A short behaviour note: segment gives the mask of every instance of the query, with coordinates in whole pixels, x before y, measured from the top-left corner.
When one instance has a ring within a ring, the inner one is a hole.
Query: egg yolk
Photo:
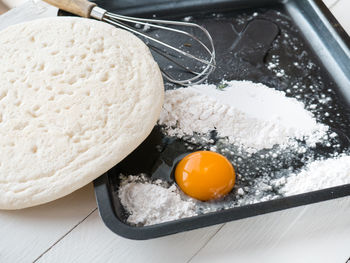
[[[221,198],[231,191],[235,182],[235,172],[231,163],[222,155],[214,152],[206,151],[199,151],[190,154],[183,158],[177,165],[175,169],[175,180],[178,185],[185,194],[199,200],[204,201]]]

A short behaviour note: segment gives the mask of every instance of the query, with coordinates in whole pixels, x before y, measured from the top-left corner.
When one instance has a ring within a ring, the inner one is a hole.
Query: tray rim
[[[200,228],[236,220],[278,211],[309,204],[332,200],[350,195],[350,184],[343,185],[300,194],[254,204],[237,207],[187,218],[162,223],[154,225],[139,227],[132,226],[120,221],[115,213],[112,201],[112,194],[109,189],[110,183],[108,177],[108,171],[98,178],[94,180],[94,190],[99,213],[105,225],[113,232],[125,238],[137,240],[145,240]],[[308,0],[308,2],[313,3],[319,10],[325,20],[329,25],[324,24],[328,30],[330,27],[335,32],[330,32],[333,36],[335,33],[337,37],[350,51],[350,37],[323,2],[322,0]],[[285,1],[270,1],[276,3],[285,3]]]

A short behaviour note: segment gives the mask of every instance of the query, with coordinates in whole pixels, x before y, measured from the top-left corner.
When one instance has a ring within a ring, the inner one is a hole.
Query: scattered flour
[[[339,157],[335,158],[318,161],[315,161],[309,164],[299,173],[290,175],[286,180],[285,184],[280,190],[280,192],[287,196],[314,191],[327,188],[341,185],[350,184],[350,156],[346,155],[340,155]]]
[[[316,142],[334,138],[338,135],[334,133],[328,134],[328,127],[317,122],[313,115],[305,109],[304,104],[293,98],[286,97],[284,92],[275,90],[259,84],[248,81],[232,81],[224,83],[226,88],[221,89],[213,85],[198,85],[166,91],[165,100],[159,121],[165,128],[166,135],[179,137],[192,136],[197,134],[205,136],[215,129],[219,136],[228,138],[228,142],[241,147],[246,151],[253,153],[262,149],[268,149],[277,144],[282,148],[270,155],[275,159],[279,158],[278,153],[284,153],[285,147],[298,146],[295,139],[306,140],[306,147],[314,147]],[[253,185],[239,185],[225,201],[207,202],[200,202],[184,195],[174,184],[170,186],[161,180],[151,181],[146,175],[122,176],[118,194],[122,204],[129,214],[128,223],[139,225],[151,225],[224,209],[271,200],[291,195],[350,183],[350,157],[343,154],[335,158],[319,161],[314,161],[308,164],[298,173],[293,172],[292,168],[280,171],[284,175],[280,177],[272,171],[255,180]],[[298,150],[299,153],[306,153]]]
[[[184,17],[183,20],[185,22],[189,22],[194,19],[193,18],[192,16],[186,16],[188,17]]]
[[[149,225],[175,220],[182,218],[194,216],[196,215],[196,209],[195,202],[193,199],[182,197],[175,184],[174,184],[169,187],[164,186],[160,180],[155,182],[145,181],[145,177],[135,176],[129,176],[123,179],[118,192],[118,195],[124,208],[128,211],[129,215],[127,222],[132,224]]]
[[[160,125],[165,125],[167,135],[181,137],[198,133],[205,134],[213,130],[217,130],[219,137],[228,137],[230,143],[243,147],[247,151],[252,153],[265,148],[269,149],[278,144],[282,148],[292,145],[293,139],[306,140],[307,146],[313,146],[325,136],[328,127],[318,123],[311,113],[305,110],[304,104],[293,98],[286,97],[284,92],[272,89],[264,85],[247,81],[231,81],[225,83],[226,87],[220,91],[215,85],[196,85],[189,87],[166,91],[165,100],[159,121]]]

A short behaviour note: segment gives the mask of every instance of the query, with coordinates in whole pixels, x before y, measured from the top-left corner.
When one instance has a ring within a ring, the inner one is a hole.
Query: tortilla
[[[15,25],[0,32],[0,205],[0,209],[18,209],[45,203],[64,196],[87,184],[114,166],[130,153],[149,135],[159,116],[163,101],[164,91],[163,82],[159,68],[153,59],[146,45],[134,35],[105,23],[89,19],[70,17],[55,17],[42,19]]]

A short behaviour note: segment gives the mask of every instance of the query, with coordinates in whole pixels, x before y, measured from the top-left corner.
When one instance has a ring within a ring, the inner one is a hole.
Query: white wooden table
[[[105,227],[98,214],[92,184],[91,184],[66,197],[42,206],[16,211],[0,211],[0,262],[83,262],[229,262],[252,263],[264,262],[273,263],[344,263],[350,258],[350,197],[343,198],[268,214],[219,225],[147,241],[133,241],[117,236]],[[329,0],[325,2],[350,35],[350,0]],[[7,0],[8,4],[18,4],[21,0],[12,1]]]

